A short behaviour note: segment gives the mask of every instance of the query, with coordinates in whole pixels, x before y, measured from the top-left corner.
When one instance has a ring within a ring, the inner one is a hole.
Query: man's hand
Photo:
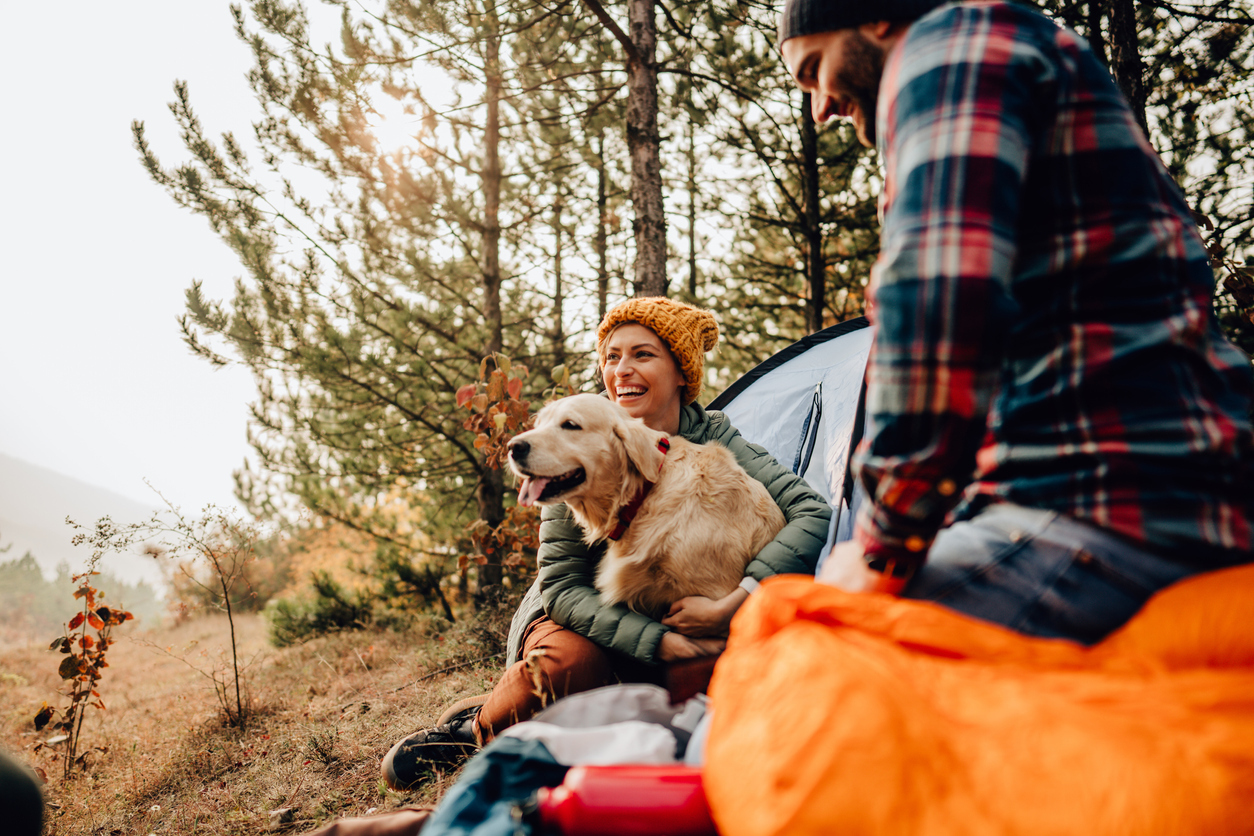
[[[834,586],[849,592],[886,592],[894,595],[900,593],[907,583],[905,579],[892,577],[870,569],[865,562],[863,548],[853,541],[848,541],[835,545],[816,579],[819,582]]]
[[[722,599],[715,600],[700,596],[691,596],[683,598],[673,603],[666,617],[661,620],[663,624],[688,637],[727,637],[729,630],[730,621],[740,606],[748,596],[748,592],[739,587]]]
[[[723,651],[726,644],[725,640],[713,638],[703,638],[691,639],[673,631],[664,634],[656,654],[660,661],[669,662],[715,655]]]

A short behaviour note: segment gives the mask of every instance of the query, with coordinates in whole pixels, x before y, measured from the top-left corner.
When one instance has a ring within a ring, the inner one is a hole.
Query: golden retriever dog
[[[675,600],[696,595],[719,599],[733,591],[743,579],[745,566],[785,526],[784,516],[764,486],[745,473],[729,450],[717,444],[700,445],[653,430],[604,397],[582,393],[553,402],[538,412],[534,429],[516,436],[509,445],[510,466],[521,479],[518,498],[522,505],[565,503],[585,532],[588,544],[608,539],[608,548],[598,567],[596,585],[606,603],[622,603],[640,613],[661,619]],[[669,450],[660,449],[659,440],[669,441]]]

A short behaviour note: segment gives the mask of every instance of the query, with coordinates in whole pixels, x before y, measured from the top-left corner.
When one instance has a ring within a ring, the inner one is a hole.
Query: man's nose
[[[821,125],[836,114],[835,101],[828,95],[824,95],[820,93],[810,97],[810,113],[814,115],[815,122]]]
[[[822,124],[826,122],[835,115],[835,100],[830,96],[825,95],[821,93],[810,94],[811,98],[811,110],[815,123]]]

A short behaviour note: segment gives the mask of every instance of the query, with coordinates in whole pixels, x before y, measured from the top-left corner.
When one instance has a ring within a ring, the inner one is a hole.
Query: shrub
[[[372,609],[369,595],[347,590],[326,573],[315,572],[311,581],[313,597],[307,600],[279,599],[267,606],[265,613],[269,626],[271,643],[278,647],[285,647],[325,633],[368,626],[372,620]]]

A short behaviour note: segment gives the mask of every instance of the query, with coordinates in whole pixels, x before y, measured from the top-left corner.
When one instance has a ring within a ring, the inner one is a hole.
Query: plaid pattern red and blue
[[[1254,550],[1254,444],[1249,417],[1254,391],[1250,360],[1223,337],[1212,309],[1213,271],[1185,201],[1142,133],[1109,75],[1079,36],[1022,5],[980,2],[945,6],[916,21],[887,60],[878,103],[878,139],[886,176],[882,199],[882,251],[871,277],[869,315],[877,327],[868,373],[868,435],[858,454],[861,478],[874,500],[859,517],[855,537],[870,555],[905,566],[919,565],[941,525],[1000,499],[1064,513],[1191,562],[1239,560]]]

